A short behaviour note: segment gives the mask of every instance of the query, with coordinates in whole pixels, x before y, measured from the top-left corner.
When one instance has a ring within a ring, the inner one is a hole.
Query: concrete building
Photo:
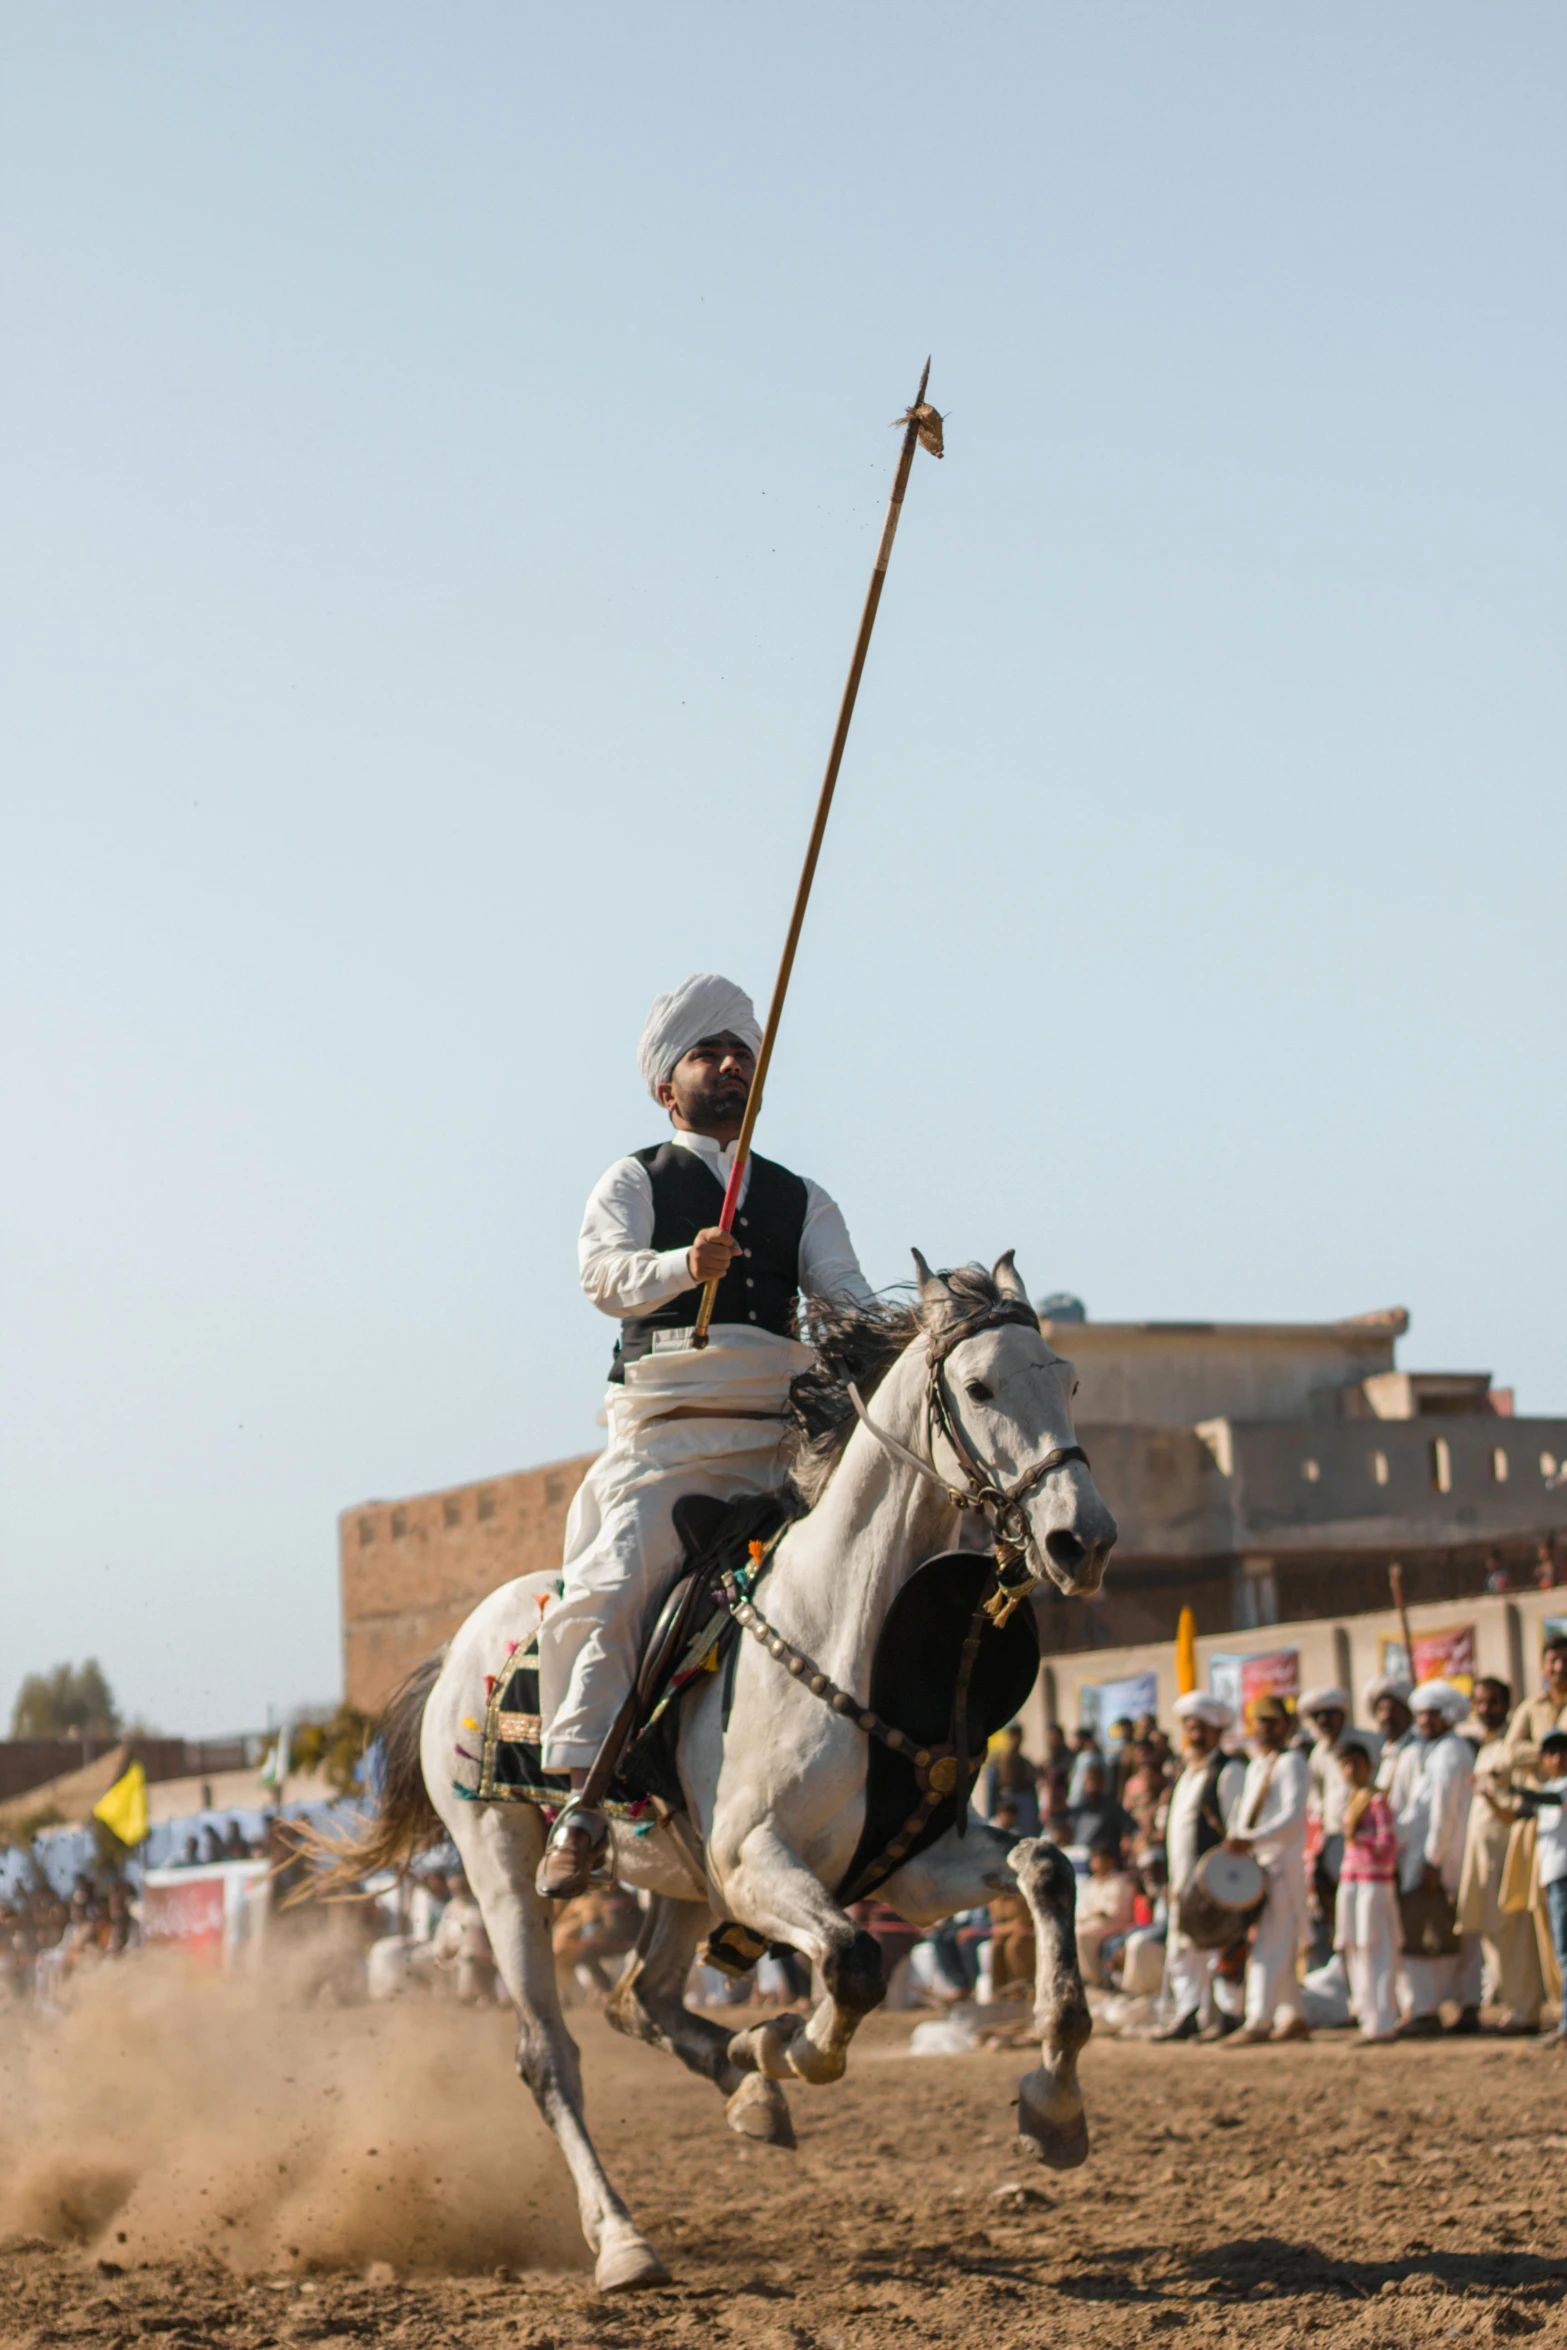
[[[1413,1606],[1535,1584],[1542,1545],[1567,1561],[1567,1417],[1521,1420],[1485,1372],[1403,1372],[1394,1357],[1409,1320],[1400,1308],[1324,1324],[1092,1323],[1069,1301],[1050,1299],[1042,1325],[1052,1344],[1078,1366],[1077,1428],[1122,1531],[1104,1594],[1089,1603],[1040,1598],[1041,1634],[1050,1656],[1170,1640],[1182,1604],[1193,1606],[1200,1636],[1379,1611],[1387,1606],[1389,1562],[1400,1561]],[[375,1711],[407,1671],[449,1636],[476,1602],[507,1577],[558,1563],[566,1510],[592,1455],[402,1501],[359,1504],[339,1520],[345,1687],[350,1702]]]
[[[338,1520],[345,1698],[368,1713],[378,1711],[405,1675],[451,1636],[481,1599],[507,1579],[560,1562],[567,1509],[594,1455],[392,1502],[366,1502],[344,1512]]]
[[[1422,1603],[1534,1582],[1541,1547],[1567,1528],[1567,1494],[1556,1483],[1567,1455],[1567,1418],[1520,1419],[1486,1372],[1401,1372],[1394,1359],[1409,1316],[1396,1308],[1327,1324],[1112,1324],[1046,1319],[1046,1336],[1078,1365],[1078,1430],[1122,1530],[1104,1593],[1094,1602],[1043,1604],[1046,1648],[1058,1653],[1171,1638],[1181,1606],[1192,1605],[1201,1635],[1374,1610],[1387,1604],[1389,1563],[1401,1562],[1411,1601]]]

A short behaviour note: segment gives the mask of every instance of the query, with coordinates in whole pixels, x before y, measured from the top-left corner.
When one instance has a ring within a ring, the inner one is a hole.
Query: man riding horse
[[[796,1337],[799,1296],[867,1304],[872,1300],[839,1208],[819,1186],[754,1153],[746,1163],[733,1235],[717,1225],[762,1037],[750,997],[724,977],[701,973],[653,1003],[638,1056],[647,1089],[670,1117],[670,1137],[616,1161],[590,1195],[578,1243],[582,1287],[592,1303],[620,1322],[606,1406],[609,1442],[575,1497],[566,1528],[562,1594],[546,1611],[539,1645],[546,1768],[570,1774],[573,1799],[559,1815],[538,1871],[538,1892],[559,1898],[581,1894],[608,1836],[605,1815],[577,1800],[636,1675],[639,1645],[681,1562],[673,1505],[686,1493],[735,1500],[781,1484],[789,1384],[813,1359]],[[690,1345],[702,1286],[719,1279],[710,1344],[699,1351]]]

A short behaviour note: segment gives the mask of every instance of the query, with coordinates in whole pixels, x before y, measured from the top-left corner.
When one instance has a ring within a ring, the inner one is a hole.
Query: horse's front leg
[[[1077,2070],[1078,2055],[1091,2033],[1092,2023],[1078,1966],[1074,1927],[1075,1879],[1071,1864],[1053,1845],[1038,1839],[1011,1843],[996,1832],[975,1822],[962,1840],[951,1830],[879,1888],[879,1897],[913,1924],[932,1924],[963,1909],[975,1907],[1016,1886],[1028,1904],[1036,1933],[1035,2022],[1041,2037],[1041,2065],[1019,2084],[1018,2116],[1021,2147],[1055,2169],[1075,2168],[1087,2158],[1088,2130]]]
[[[816,1961],[828,1993],[802,2028],[798,2017],[784,2014],[737,2034],[729,2043],[729,2057],[737,2068],[780,2080],[792,2075],[818,2086],[842,2077],[848,2048],[859,2023],[885,1998],[886,1984],[880,1949],[872,1936],[857,1927],[771,1825],[763,1822],[746,1834],[734,1865],[725,1870],[722,1888],[727,1909],[756,1932],[788,1943]]]
[[[655,1895],[634,1953],[609,2002],[609,2020],[616,2030],[668,2051],[697,2073],[713,2081],[725,2097],[728,2123],[738,2134],[786,2148],[796,2144],[786,2100],[773,2078],[734,2065],[729,2052],[732,2035],[724,2027],[687,2009],[683,1993],[698,1946],[713,1918],[700,1904]]]

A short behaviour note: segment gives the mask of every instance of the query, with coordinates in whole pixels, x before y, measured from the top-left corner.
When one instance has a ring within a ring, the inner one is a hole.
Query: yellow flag
[[[141,1761],[132,1761],[129,1767],[94,1807],[94,1816],[108,1826],[122,1844],[133,1848],[147,1837],[149,1829],[145,1771]]]
[[[1182,1607],[1178,1621],[1175,1646],[1175,1673],[1178,1697],[1188,1694],[1197,1688],[1197,1668],[1195,1619],[1191,1607]]]

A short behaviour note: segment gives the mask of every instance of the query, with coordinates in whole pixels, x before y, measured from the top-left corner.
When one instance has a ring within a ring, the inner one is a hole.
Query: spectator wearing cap
[[[1468,1711],[1466,1697],[1449,1681],[1434,1678],[1418,1685],[1408,1699],[1416,1734],[1397,1755],[1388,1793],[1398,1840],[1400,1893],[1445,1896],[1452,1907],[1454,1928],[1473,1778],[1472,1751],[1455,1727]],[[1400,2037],[1431,2037],[1440,2033],[1442,2001],[1456,2002],[1461,2012],[1452,2029],[1461,2033],[1478,2032],[1481,1991],[1481,1956],[1478,1936],[1464,1936],[1453,1955],[1435,1957],[1406,1949],[1403,1966],[1408,2009],[1399,2028]]]
[[[1224,1842],[1240,1803],[1247,1769],[1242,1758],[1223,1752],[1220,1738],[1235,1722],[1231,1709],[1209,1693],[1192,1692],[1177,1699],[1174,1710],[1182,1741],[1183,1762],[1170,1799],[1166,1833],[1169,1913],[1164,1980],[1165,2006],[1174,2013],[1155,2038],[1169,2042],[1195,2038],[1201,2030],[1221,2039],[1240,2024],[1240,1986],[1219,1974],[1220,1953],[1197,1945],[1179,1929],[1179,1901],[1205,1853]]]
[[[1519,1704],[1508,1730],[1509,1761],[1514,1788],[1538,1788],[1541,1782],[1541,1744],[1553,1731],[1567,1732],[1567,1635],[1557,1633],[1545,1641],[1541,1661],[1542,1691]],[[1537,1853],[1537,1824],[1532,1818],[1518,1822],[1508,1860],[1508,1885],[1517,1885],[1520,1900],[1527,1885],[1529,1904],[1539,1922],[1538,1950],[1547,1998],[1567,1996],[1552,1940],[1545,1927],[1546,1914]]]
[[[1382,1741],[1375,1777],[1377,1787],[1387,1793],[1399,1753],[1414,1739],[1413,1718],[1409,1704],[1412,1685],[1407,1675],[1385,1674],[1370,1680],[1363,1693],[1364,1705]]]
[[[1013,1814],[1012,1833],[1025,1837],[1036,1837],[1040,1831],[1039,1804],[1036,1767],[1023,1752],[1021,1726],[1014,1722],[998,1733],[985,1768],[982,1792],[982,1808],[993,1823],[1000,1805],[1009,1805]]]
[[[1310,1739],[1306,1750],[1310,1787],[1308,1798],[1308,1845],[1314,1844],[1309,1901],[1313,1919],[1312,1963],[1324,1963],[1333,1944],[1335,1907],[1343,1847],[1343,1818],[1348,1790],[1339,1762],[1342,1739],[1351,1709],[1348,1691],[1336,1685],[1309,1689],[1298,1702],[1298,1716]]]
[[[1303,2008],[1297,1960],[1306,1926],[1305,1843],[1309,1775],[1305,1757],[1290,1747],[1291,1719],[1279,1698],[1267,1695],[1254,1703],[1255,1753],[1248,1765],[1238,1812],[1226,1843],[1231,1850],[1252,1853],[1261,1866],[1265,1885],[1264,1907],[1255,1927],[1245,1975],[1244,2024],[1225,2044],[1231,2048],[1272,2039],[1280,2041],[1309,2038]]]
[[[1534,1920],[1527,1909],[1503,1906],[1509,1848],[1515,1826],[1522,1814],[1513,1789],[1508,1729],[1512,1695],[1508,1682],[1487,1675],[1474,1682],[1470,1719],[1461,1732],[1476,1750],[1473,1785],[1458,1900],[1459,1932],[1479,1936],[1493,1995],[1507,2011],[1500,2029],[1508,2036],[1533,2036],[1538,2030],[1545,1989]]]

